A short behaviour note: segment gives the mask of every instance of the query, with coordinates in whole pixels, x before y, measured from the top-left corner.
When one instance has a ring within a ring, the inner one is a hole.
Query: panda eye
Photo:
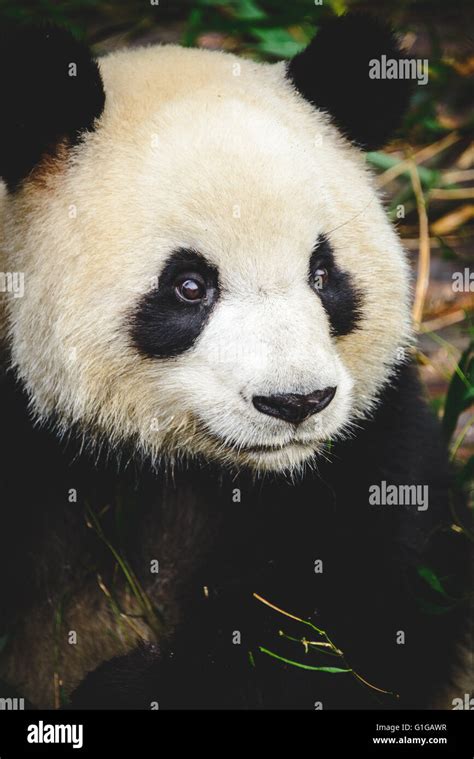
[[[327,285],[329,278],[329,273],[327,268],[319,266],[312,272],[312,287],[316,290],[321,290]]]
[[[199,303],[207,296],[207,284],[201,275],[197,273],[188,273],[180,276],[176,281],[174,287],[174,291],[178,299],[186,303]]]

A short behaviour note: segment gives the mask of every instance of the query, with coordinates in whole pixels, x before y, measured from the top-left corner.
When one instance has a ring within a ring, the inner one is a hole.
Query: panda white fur
[[[460,602],[442,616],[423,611],[419,566],[436,566],[455,594],[466,567],[462,538],[449,530],[447,458],[436,426],[425,407],[409,357],[411,343],[409,270],[402,247],[387,219],[360,149],[378,147],[398,124],[409,95],[406,81],[368,79],[368,59],[400,54],[390,32],[372,19],[349,16],[323,25],[313,43],[290,63],[262,64],[220,52],[159,46],[119,51],[94,62],[85,48],[59,29],[21,30],[1,38],[3,116],[0,128],[0,172],[7,186],[1,213],[3,270],[24,273],[24,297],[5,296],[4,465],[6,484],[0,558],[2,631],[6,634],[0,677],[33,705],[96,708],[216,708],[387,708],[438,706],[463,672],[458,650],[465,636],[465,610]],[[301,639],[307,630],[256,599],[255,595],[326,630],[344,653],[345,669],[355,669],[374,689],[350,673],[307,672],[264,653],[323,667],[328,661],[278,633]],[[369,487],[382,483],[429,485],[429,508],[369,505]]]

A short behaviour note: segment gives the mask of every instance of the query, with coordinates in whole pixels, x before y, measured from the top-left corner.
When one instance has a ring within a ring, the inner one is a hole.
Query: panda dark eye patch
[[[310,259],[308,280],[311,287],[318,296],[329,318],[332,335],[339,336],[348,334],[357,328],[362,314],[362,295],[356,287],[350,274],[337,266],[331,244],[326,236],[320,235]]]
[[[131,318],[131,336],[134,346],[144,355],[155,358],[163,358],[177,356],[192,347],[207,322],[213,307],[218,297],[219,286],[217,269],[200,254],[191,250],[180,249],[172,254],[167,261],[158,279],[158,287],[146,293],[139,302]]]

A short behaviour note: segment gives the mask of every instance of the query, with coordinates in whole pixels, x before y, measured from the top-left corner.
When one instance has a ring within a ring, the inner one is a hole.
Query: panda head
[[[360,149],[379,146],[398,123],[409,96],[406,81],[369,79],[369,59],[401,56],[390,32],[371,19],[348,16],[325,24],[308,48],[289,63],[261,64],[219,52],[158,46],[121,51],[94,62],[85,48],[62,31],[47,29],[5,35],[1,41],[3,109],[0,131],[0,172],[9,190],[1,208],[6,270],[24,273],[25,296],[7,299],[9,340],[13,366],[27,390],[36,418],[55,422],[61,432],[78,428],[88,439],[120,448],[124,443],[158,463],[192,455],[233,467],[247,466],[257,471],[294,471],[336,438],[348,434],[373,407],[382,387],[389,379],[410,333],[408,272],[402,249],[385,216]]]

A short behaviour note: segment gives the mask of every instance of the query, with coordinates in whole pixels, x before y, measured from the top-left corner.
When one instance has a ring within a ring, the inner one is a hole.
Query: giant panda
[[[0,136],[2,263],[5,283],[23,282],[23,290],[5,287],[2,309],[3,495],[0,559],[1,695],[16,693],[32,708],[141,709],[336,709],[451,708],[452,698],[466,693],[468,672],[462,653],[467,640],[465,537],[451,529],[450,470],[440,431],[425,402],[413,361],[409,265],[366,165],[364,151],[382,146],[399,123],[410,96],[408,81],[369,78],[369,60],[402,55],[391,31],[373,18],[349,15],[322,23],[313,42],[289,62],[261,63],[222,52],[157,45],[120,50],[97,60],[65,30],[50,27],[4,31],[1,40],[2,113]],[[451,602],[438,615],[425,572],[441,578]],[[429,496],[398,504],[372,496],[389,488]]]

